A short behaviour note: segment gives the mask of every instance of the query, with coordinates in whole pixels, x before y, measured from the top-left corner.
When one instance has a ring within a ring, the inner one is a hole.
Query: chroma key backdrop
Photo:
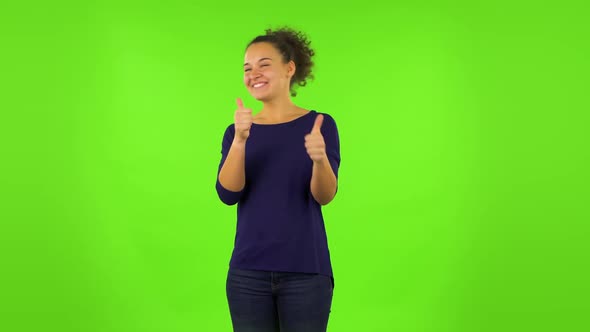
[[[323,209],[335,280],[334,298],[327,331],[338,332],[567,332],[590,331],[589,134],[588,8],[584,2],[478,1],[172,1],[27,2],[1,5],[0,106],[0,332],[228,332],[232,330],[224,285],[235,234],[236,206],[225,206],[216,195],[215,182],[224,129],[232,123],[238,97],[256,113],[262,107],[242,85],[244,52],[247,42],[265,30],[285,25],[306,32],[316,53],[313,81],[299,90],[293,102],[302,107],[330,114],[337,123],[342,147],[338,196]]]

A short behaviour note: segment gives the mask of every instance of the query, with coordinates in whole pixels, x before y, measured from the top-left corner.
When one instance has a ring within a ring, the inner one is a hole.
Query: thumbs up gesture
[[[305,136],[305,146],[308,154],[314,163],[317,162],[321,162],[327,159],[324,139],[320,129],[322,125],[323,119],[323,114],[318,114],[315,120],[314,125],[310,133]]]
[[[252,110],[244,107],[242,100],[238,97],[237,102],[238,107],[234,115],[235,135],[234,139],[239,141],[241,143],[245,142],[249,136],[251,126],[253,121]]]

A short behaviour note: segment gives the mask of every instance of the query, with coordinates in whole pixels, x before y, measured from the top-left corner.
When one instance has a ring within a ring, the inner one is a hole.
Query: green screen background
[[[299,106],[331,114],[338,124],[341,142],[339,193],[324,210],[336,284],[328,331],[586,331],[590,329],[588,146],[588,11],[583,3],[366,2],[215,2],[172,2],[30,3],[18,7],[2,4],[2,58],[0,250],[0,331],[232,331],[225,295],[225,279],[235,231],[235,209],[219,202],[214,187],[224,128],[232,122],[237,96],[256,111],[262,106],[248,95],[242,83],[243,50],[248,41],[269,27],[288,25],[306,32],[316,52],[315,78],[294,100]]]

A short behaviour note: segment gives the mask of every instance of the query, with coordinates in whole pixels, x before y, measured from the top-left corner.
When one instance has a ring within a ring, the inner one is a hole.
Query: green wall
[[[0,123],[0,331],[149,332],[232,331],[225,295],[225,278],[233,244],[236,211],[220,202],[214,188],[224,128],[232,122],[237,96],[257,112],[262,105],[249,96],[242,82],[243,51],[247,42],[266,28],[287,24],[308,34],[317,53],[314,80],[293,99],[299,106],[331,114],[339,126],[342,156],[338,195],[324,210],[336,284],[328,331],[481,332],[590,330],[589,216],[588,145],[588,11],[583,3],[491,2],[362,2],[345,4],[341,1],[249,2],[139,2],[31,3],[0,9],[2,37]]]

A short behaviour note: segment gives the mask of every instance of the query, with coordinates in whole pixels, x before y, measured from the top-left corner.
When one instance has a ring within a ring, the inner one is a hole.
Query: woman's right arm
[[[235,113],[234,118],[234,124],[235,134],[233,140],[219,174],[218,181],[227,190],[235,192],[241,191],[245,185],[245,146],[250,133],[250,129],[253,121],[252,110],[245,108],[240,98],[237,99],[238,108]]]
[[[244,188],[245,184],[245,140],[234,139],[224,163],[219,173],[219,182],[224,188],[231,191],[238,192]]]

